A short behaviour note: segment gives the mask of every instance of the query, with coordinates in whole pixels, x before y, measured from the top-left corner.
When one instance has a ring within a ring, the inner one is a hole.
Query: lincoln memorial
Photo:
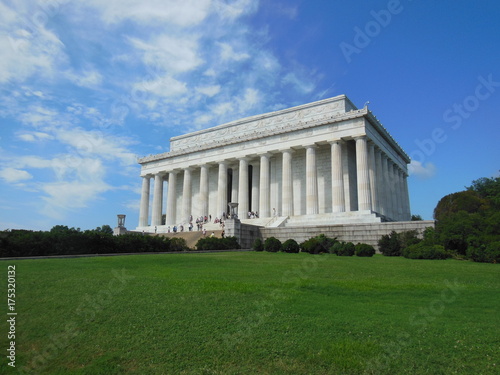
[[[237,214],[241,222],[267,227],[288,227],[364,223],[375,223],[411,220],[407,180],[409,157],[367,107],[358,110],[345,95],[335,97],[274,112],[253,116],[199,131],[170,138],[170,152],[139,158],[141,166],[142,188],[138,231],[153,232],[166,232],[168,226],[188,225],[190,218],[210,216],[212,221],[229,214],[228,203],[238,203]]]

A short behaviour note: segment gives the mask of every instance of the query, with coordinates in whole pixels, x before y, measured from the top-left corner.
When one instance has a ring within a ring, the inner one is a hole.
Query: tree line
[[[150,252],[188,251],[185,240],[181,238],[171,238],[138,234],[129,234],[114,236],[111,228],[107,225],[91,230],[82,231],[78,228],[71,228],[61,225],[56,225],[49,231],[15,230],[0,232],[0,257],[18,257],[64,255],[96,254]]]
[[[471,185],[462,191],[446,195],[438,203],[434,211],[435,227],[426,229],[422,238],[413,232],[395,233],[385,236],[379,241],[379,250],[385,255],[402,255],[409,258],[430,259],[443,259],[449,257],[460,259],[468,259],[478,262],[500,263],[500,177],[482,178],[473,181]]]

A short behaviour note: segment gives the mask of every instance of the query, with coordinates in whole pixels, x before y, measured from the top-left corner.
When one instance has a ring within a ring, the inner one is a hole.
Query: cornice
[[[339,114],[318,120],[302,121],[300,120],[289,125],[282,125],[281,127],[268,130],[256,131],[247,135],[245,138],[237,137],[232,138],[226,141],[216,141],[210,144],[206,145],[193,146],[192,148],[173,151],[148,156],[138,159],[138,164],[145,164],[149,162],[162,160],[177,156],[188,154],[194,152],[198,152],[217,147],[227,146],[277,135],[279,135],[293,131],[302,130],[312,128],[319,126],[332,124],[365,116],[368,113],[366,108],[355,110]]]

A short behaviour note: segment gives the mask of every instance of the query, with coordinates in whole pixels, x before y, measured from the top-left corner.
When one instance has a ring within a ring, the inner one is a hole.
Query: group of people
[[[173,233],[182,232],[184,231],[184,227],[181,223],[178,227],[174,225],[171,230],[171,227],[169,226],[167,227],[167,231],[169,234],[172,230]],[[190,232],[192,229],[192,224],[189,228]]]
[[[206,236],[206,230],[204,225],[212,221],[212,215],[204,216],[197,217],[195,222],[198,231],[203,231],[203,235]],[[229,216],[223,211],[221,218],[216,217],[213,223],[218,223],[223,231],[221,236],[224,237],[224,233],[225,221]],[[172,226],[174,227],[168,226],[167,229],[167,233],[171,233],[184,232],[185,228],[183,224],[177,225]],[[194,216],[190,215],[189,220],[188,230],[192,231],[194,227],[193,222],[193,217]],[[258,217],[258,214],[253,212],[249,213],[249,217]],[[157,233],[157,226],[155,226],[155,233]]]
[[[250,212],[250,210],[247,215],[249,219],[252,219],[259,218],[258,212],[256,210],[255,212],[253,211]]]

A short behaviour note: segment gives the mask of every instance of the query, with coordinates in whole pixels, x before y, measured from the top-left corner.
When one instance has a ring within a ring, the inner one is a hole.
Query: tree
[[[281,250],[281,241],[274,237],[270,237],[266,239],[264,243],[264,250],[268,252],[277,252]]]
[[[393,231],[388,235],[383,235],[378,242],[378,246],[379,250],[383,255],[388,256],[401,256],[401,242],[399,234]]]
[[[472,191],[476,192],[479,196],[483,198],[488,199],[492,202],[494,206],[499,207],[500,205],[500,177],[491,178],[487,178],[483,177],[473,181],[471,186],[466,188],[468,191]]]
[[[108,225],[104,225],[101,227],[97,227],[95,230],[96,232],[104,234],[112,235],[113,233],[113,229]]]
[[[461,211],[469,213],[485,212],[489,207],[488,201],[484,198],[481,197],[479,193],[473,190],[468,190],[447,195],[439,201],[434,211],[434,218],[439,221],[452,214]]]
[[[417,215],[413,214],[411,217],[411,221],[421,221],[423,220],[421,216],[422,215]]]
[[[289,253],[299,253],[300,249],[299,244],[293,239],[288,239],[283,243],[281,247],[281,251]]]

